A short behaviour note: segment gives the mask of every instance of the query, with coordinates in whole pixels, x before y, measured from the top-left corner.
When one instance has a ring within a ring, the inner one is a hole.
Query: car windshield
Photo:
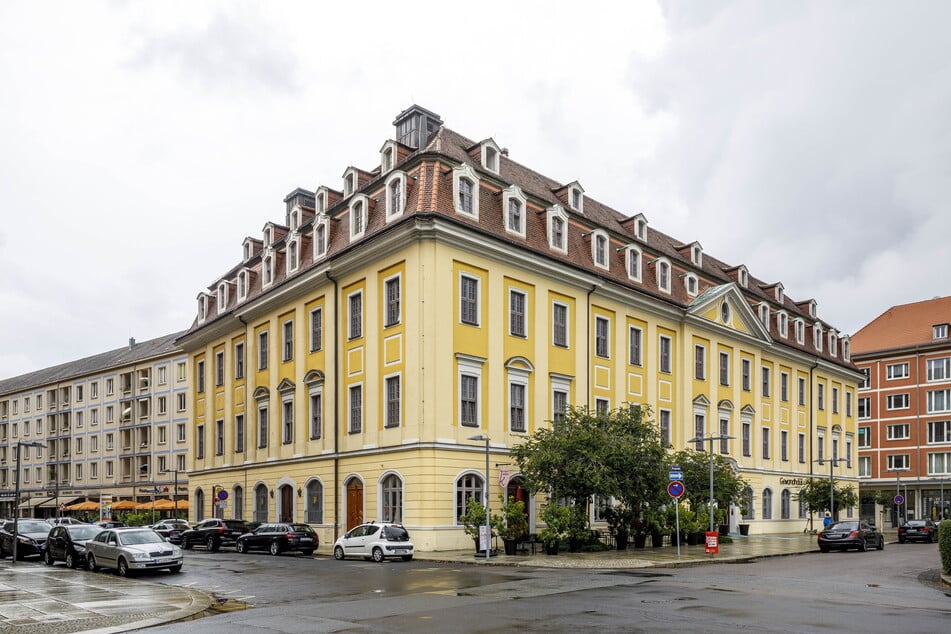
[[[926,522],[922,520],[912,520],[907,522],[907,526],[912,527],[918,528],[926,526]]]
[[[118,533],[119,542],[123,545],[134,545],[154,543],[160,543],[164,541],[163,538],[153,531],[149,530],[147,531],[135,531]]]
[[[849,531],[858,530],[859,526],[859,522],[839,522],[830,526],[828,530],[833,531]]]
[[[101,532],[102,528],[92,525],[68,525],[66,529],[73,540],[87,540],[91,539]]]
[[[313,529],[309,525],[305,524],[291,524],[291,530],[295,532],[301,532],[310,534],[314,533]]]
[[[388,526],[384,527],[383,536],[388,541],[398,541],[400,542],[409,541],[409,536],[407,531],[403,527]]]
[[[45,522],[35,521],[19,521],[17,530],[21,533],[32,533],[49,532],[51,526]]]

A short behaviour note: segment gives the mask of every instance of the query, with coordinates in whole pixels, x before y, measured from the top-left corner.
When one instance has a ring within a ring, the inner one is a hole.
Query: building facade
[[[863,497],[863,515],[872,513],[894,526],[906,518],[951,519],[951,339],[948,334],[951,321],[951,296],[891,307],[853,336],[854,360],[864,377],[859,387],[858,402],[859,475]],[[905,500],[897,505],[894,498],[900,494]]]
[[[87,500],[99,502],[102,496],[110,496],[115,503],[121,500],[147,502],[157,497],[172,499],[176,482],[178,486],[177,500],[187,500],[188,423],[190,416],[188,357],[173,342],[181,332],[139,343],[131,339],[127,347],[0,381],[0,489],[5,494],[0,500],[0,516],[13,517],[14,494],[19,476],[19,515],[44,518],[59,515],[65,506]]]
[[[301,520],[316,526],[325,544],[361,520],[401,521],[411,529],[418,549],[435,550],[471,545],[459,521],[468,499],[488,489],[493,505],[504,495],[526,499],[533,533],[541,503],[528,497],[508,452],[527,435],[557,419],[569,404],[605,409],[648,404],[666,443],[679,449],[695,436],[730,435],[712,449],[729,457],[751,485],[742,508],[731,509],[731,523],[748,522],[753,533],[802,530],[805,516],[794,495],[809,477],[824,477],[819,456],[844,458],[835,476],[854,480],[856,372],[850,361],[850,341],[818,317],[815,301],[796,302],[785,296],[782,284],[758,281],[743,265],[728,265],[705,253],[698,242],[680,242],[652,228],[643,214],[623,215],[590,197],[578,181],[560,183],[518,164],[491,138],[476,143],[445,127],[439,116],[416,105],[396,117],[396,138],[383,143],[378,166],[345,169],[341,188],[298,189],[287,196],[284,222],[266,222],[260,236],[245,239],[240,261],[198,297],[198,318],[178,343],[188,352],[195,380],[190,477],[193,521],[214,514],[261,521]]]

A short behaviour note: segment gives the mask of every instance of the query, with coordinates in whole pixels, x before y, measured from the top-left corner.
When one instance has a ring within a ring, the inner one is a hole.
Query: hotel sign
[[[785,478],[781,477],[778,482],[782,485],[801,486],[805,486],[807,480],[803,478]]]

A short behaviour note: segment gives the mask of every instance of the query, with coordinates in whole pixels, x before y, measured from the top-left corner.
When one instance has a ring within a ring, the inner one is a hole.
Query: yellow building
[[[265,223],[261,238],[246,238],[240,263],[198,297],[198,319],[178,342],[189,354],[195,375],[190,480],[193,521],[213,514],[262,521],[295,520],[313,524],[325,546],[350,526],[369,519],[402,521],[422,551],[471,545],[458,520],[470,495],[480,496],[486,481],[495,506],[506,481],[508,496],[527,497],[507,449],[559,415],[567,403],[610,409],[630,403],[649,404],[668,443],[682,449],[696,434],[736,436],[714,447],[735,461],[751,485],[748,520],[755,532],[802,530],[803,520],[792,496],[804,478],[825,473],[815,461],[821,456],[845,457],[835,477],[852,479],[855,429],[853,402],[858,376],[849,359],[848,340],[818,318],[814,301],[796,303],[784,296],[782,285],[759,282],[742,266],[729,266],[704,254],[699,242],[681,243],[653,229],[642,214],[627,217],[588,197],[579,182],[559,183],[513,161],[491,138],[476,143],[446,128],[437,115],[415,105],[396,117],[396,137],[382,146],[379,165],[369,171],[347,167],[341,189],[296,190],[287,197],[284,223]],[[490,473],[485,477],[485,444],[471,438],[490,436]],[[538,506],[529,499],[530,524],[537,525]]]

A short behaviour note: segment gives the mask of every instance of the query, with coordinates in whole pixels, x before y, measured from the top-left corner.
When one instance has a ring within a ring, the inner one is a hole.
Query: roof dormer
[[[351,166],[346,169],[342,176],[343,182],[343,190],[344,198],[353,194],[359,189],[358,171],[356,168]]]
[[[835,329],[830,328],[828,332],[828,349],[829,353],[832,357],[836,357],[838,353],[837,347],[838,341],[838,335]]]
[[[237,297],[236,301],[240,302],[245,301],[248,297],[250,290],[251,279],[252,273],[250,268],[244,267],[237,273],[237,284],[236,282]]]
[[[406,204],[407,177],[406,173],[400,170],[396,170],[386,179],[385,196],[385,215],[387,223],[402,216],[405,210]]]
[[[218,283],[216,294],[216,310],[218,314],[222,314],[227,307],[229,299],[229,288],[230,282],[223,280]]]
[[[639,213],[629,219],[632,223],[634,237],[642,243],[646,243],[648,238],[648,221],[646,217],[643,213]]]
[[[198,313],[197,318],[199,323],[203,323],[208,317],[209,298],[209,294],[203,291],[197,295]]]
[[[480,198],[479,177],[469,164],[465,163],[453,169],[453,196],[455,213],[466,215],[479,220],[479,202]]]
[[[439,115],[415,104],[398,114],[393,123],[395,127],[396,139],[399,143],[413,149],[423,148],[443,123]]]
[[[796,303],[797,308],[805,312],[811,318],[816,318],[817,314],[817,302],[813,299],[802,301]]]
[[[568,218],[566,213],[560,205],[556,204],[546,209],[546,227],[549,247],[554,250],[567,255],[568,249],[567,233],[568,227]]]
[[[784,310],[779,310],[776,315],[777,325],[778,331],[780,336],[784,338],[788,337],[788,313]]]
[[[558,188],[553,189],[553,193],[566,207],[572,211],[582,214],[584,213],[584,189],[577,180]]]
[[[765,302],[760,302],[758,306],[758,314],[760,321],[767,330],[768,332],[770,329],[770,310],[769,305]]]
[[[741,288],[748,288],[749,280],[749,275],[747,267],[742,264],[724,270],[726,273],[730,274]]]
[[[387,140],[380,149],[380,172],[382,176],[394,169],[398,161],[397,141]]]
[[[369,211],[369,201],[368,197],[362,194],[357,194],[351,201],[349,206],[350,232],[350,240],[352,241],[363,236],[366,230]]]
[[[489,138],[480,143],[480,159],[482,167],[487,170],[496,174],[500,173],[500,164],[502,152],[501,148],[497,145],[493,139]]]
[[[253,258],[260,250],[262,242],[251,237],[246,237],[242,244],[243,254],[243,261],[246,262]]]
[[[263,236],[262,241],[265,248],[271,247],[274,243],[276,239],[275,233],[275,229],[276,225],[272,222],[267,222],[264,226],[262,230],[262,234]]]
[[[850,362],[851,351],[850,348],[850,338],[848,335],[844,335],[841,337],[841,341],[842,357],[843,361]]]
[[[821,352],[823,348],[823,328],[820,322],[815,322],[813,328],[813,345],[817,352]]]
[[[502,195],[503,223],[506,232],[517,235],[524,238],[526,234],[527,216],[527,200],[520,187],[514,184],[503,190]]]
[[[768,285],[762,285],[761,287],[765,293],[771,294],[776,302],[780,304],[784,304],[784,292],[782,282],[778,282]]]
[[[696,241],[681,246],[676,249],[681,254],[688,258],[692,265],[699,268],[702,267],[703,253],[702,247],[698,241]]]

